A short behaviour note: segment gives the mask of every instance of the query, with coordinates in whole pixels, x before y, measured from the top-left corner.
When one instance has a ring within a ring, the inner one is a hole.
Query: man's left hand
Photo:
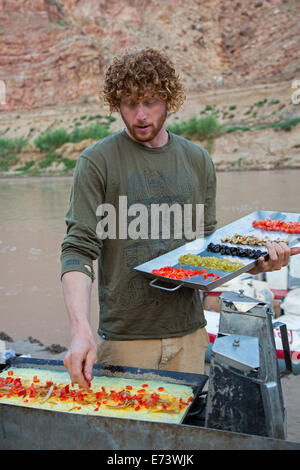
[[[263,257],[259,257],[255,265],[249,272],[251,274],[257,274],[265,272],[269,272],[279,270],[283,267],[288,265],[290,257],[300,253],[300,247],[289,248],[286,243],[267,243],[266,246],[269,256],[267,260]]]

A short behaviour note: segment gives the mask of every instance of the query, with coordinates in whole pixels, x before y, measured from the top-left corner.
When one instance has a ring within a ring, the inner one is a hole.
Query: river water
[[[13,178],[0,180],[0,252],[1,256],[0,277],[0,330],[11,336],[15,340],[32,336],[48,346],[54,343],[68,346],[70,340],[68,321],[62,295],[60,279],[60,246],[65,233],[64,216],[68,206],[72,178],[68,177],[37,177],[35,178]],[[300,199],[299,194],[300,170],[274,170],[265,171],[218,173],[217,213],[219,227],[258,209],[291,212],[300,212]],[[98,321],[97,288],[95,283],[92,295],[92,327],[95,335]]]

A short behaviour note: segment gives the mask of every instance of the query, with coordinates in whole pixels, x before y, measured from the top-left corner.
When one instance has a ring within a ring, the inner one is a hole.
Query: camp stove
[[[280,328],[286,364],[285,374],[292,371],[286,325],[280,322],[272,323],[272,311],[269,304],[262,302],[257,299],[246,296],[241,292],[224,292],[221,296],[221,307],[218,336],[215,341],[212,348],[208,390],[206,403],[205,420],[206,427],[242,433],[259,435],[282,439],[286,439],[286,418],[274,337],[273,328]]]

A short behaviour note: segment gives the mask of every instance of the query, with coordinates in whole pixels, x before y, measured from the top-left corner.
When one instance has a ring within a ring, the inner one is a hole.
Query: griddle
[[[232,236],[237,233],[249,236],[255,235],[264,239],[267,235],[271,240],[278,238],[286,239],[290,248],[300,242],[300,234],[290,234],[274,231],[274,232],[257,229],[252,226],[253,221],[267,218],[289,222],[300,222],[300,214],[274,211],[257,210],[217,230],[209,236],[184,244],[178,248],[135,267],[134,269],[151,279],[150,286],[171,292],[174,292],[183,286],[204,291],[210,291],[219,287],[225,283],[250,270],[255,264],[256,260],[245,257],[241,258],[237,256],[230,258],[232,261],[243,262],[244,266],[232,272],[228,272],[215,269],[205,268],[208,274],[213,272],[221,278],[211,283],[211,278],[206,279],[201,275],[193,275],[190,279],[186,278],[180,280],[167,278],[152,273],[153,270],[157,270],[167,266],[178,268],[197,270],[202,270],[201,266],[188,265],[179,263],[180,256],[188,254],[198,255],[202,257],[217,257],[221,259],[228,258],[218,253],[213,253],[207,250],[208,243],[220,244],[221,243],[230,246],[234,246],[229,243],[222,243],[221,239],[227,235]],[[248,245],[237,245],[246,248],[254,249],[255,247]],[[265,247],[258,247],[264,250]]]
[[[99,376],[117,377],[127,379],[134,379],[143,381],[152,380],[160,381],[166,383],[182,385],[191,387],[193,391],[194,399],[187,408],[185,413],[182,418],[182,423],[187,417],[191,408],[194,414],[195,406],[202,394],[203,388],[208,379],[207,375],[168,371],[120,366],[95,364],[93,368],[93,376]],[[41,369],[45,371],[55,371],[66,372],[66,369],[62,361],[20,357],[16,357],[8,360],[6,364],[0,369],[0,373],[9,368],[28,368]],[[0,403],[0,408],[3,406],[20,406],[13,404]],[[62,411],[51,410],[51,413],[61,413]],[[65,411],[68,414],[73,411]],[[96,418],[101,419],[101,415]],[[47,410],[41,410],[46,412]]]
[[[110,451],[151,450],[160,455],[167,450],[181,451],[194,450],[241,450],[245,449],[274,450],[300,450],[300,443],[251,435],[241,434],[205,428],[191,407],[191,419],[179,424],[107,417],[75,414],[71,412],[57,412],[53,411],[6,404],[0,404],[0,450],[95,450]],[[179,381],[180,383],[192,386],[196,394],[204,386],[208,377],[202,375],[121,367],[95,365],[92,373],[103,375],[125,374],[133,378],[145,378],[150,374],[169,382]],[[7,362],[6,367],[30,367],[60,370],[64,367],[61,361],[26,358],[19,357]],[[197,394],[191,405],[196,405]],[[199,396],[202,401],[204,392],[200,392]]]

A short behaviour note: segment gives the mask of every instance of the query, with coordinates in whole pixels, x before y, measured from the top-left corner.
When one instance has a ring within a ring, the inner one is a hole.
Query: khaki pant
[[[97,362],[103,365],[117,365],[131,367],[137,367],[147,369],[154,369],[203,374],[204,372],[205,353],[209,342],[208,335],[204,327],[190,334],[180,337],[161,339],[133,340],[118,341],[106,340],[99,338]]]

